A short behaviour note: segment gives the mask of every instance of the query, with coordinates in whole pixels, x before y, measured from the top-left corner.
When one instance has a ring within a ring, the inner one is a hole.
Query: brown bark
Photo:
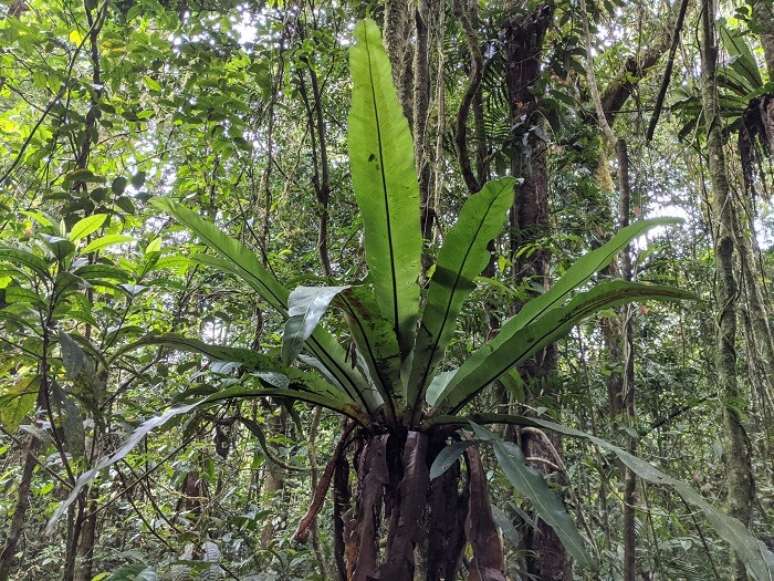
[[[621,390],[618,395],[611,410],[614,414],[621,411],[625,414],[627,428],[636,429],[634,350],[633,337],[633,310],[629,305],[620,310],[620,317],[622,328],[622,360],[623,366]],[[631,470],[622,467],[624,476],[623,511],[624,581],[636,581],[636,549],[635,508],[638,501],[636,490],[636,476]],[[629,226],[631,194],[629,176],[629,159],[625,139],[619,138],[616,143],[620,199],[619,221],[622,228]],[[632,280],[633,275],[630,249],[628,245],[621,253],[622,272],[624,280]],[[636,454],[637,438],[629,438],[628,451],[632,454]]]
[[[386,580],[399,579],[413,579],[415,567],[415,548],[419,541],[420,525],[425,510],[429,483],[429,471],[427,463],[428,437],[424,432],[409,431],[403,446],[401,462],[403,474],[397,489],[397,499],[391,510],[390,524],[385,563],[379,569],[378,578]]]
[[[529,562],[530,569],[540,579],[546,581],[570,581],[572,577],[570,558],[552,528],[541,519],[537,519],[537,526],[528,532],[527,538],[530,549],[535,552],[537,557]],[[546,476],[557,472],[553,466],[557,459],[561,442],[557,434],[550,432],[537,435],[533,432],[525,430],[522,434],[522,447],[527,457],[545,460],[551,463],[538,462],[533,468]]]
[[[92,577],[94,548],[97,536],[97,524],[96,503],[91,501],[86,504],[86,513],[83,517],[80,532],[80,536],[77,548],[76,568],[74,577],[75,581],[91,581]]]
[[[357,502],[355,518],[347,538],[348,581],[367,581],[376,576],[378,571],[379,533],[382,517],[382,505],[384,500],[385,490],[389,483],[389,471],[387,461],[387,444],[389,435],[374,436],[366,442],[358,459],[357,467],[358,477]]]
[[[774,4],[769,0],[753,0],[752,5],[752,11],[753,21],[758,27],[761,43],[763,47],[766,64],[769,74],[769,79],[774,79]]]
[[[473,557],[470,564],[468,581],[505,581],[503,547],[494,521],[490,503],[486,475],[477,449],[471,446],[466,453],[469,477],[469,503],[466,524],[466,534],[472,547]]]
[[[407,0],[386,0],[384,4],[384,40],[387,53],[391,63],[393,79],[405,115],[410,124],[413,120],[413,106],[412,102],[413,86],[413,78],[412,69],[413,51],[409,42],[411,22]]]
[[[540,61],[545,33],[553,18],[553,6],[545,3],[525,17],[506,21],[505,27],[506,49],[506,81],[510,102],[510,115],[513,128],[512,147],[518,148],[524,134],[530,131],[522,150],[513,155],[511,161],[511,174],[524,179],[518,189],[510,215],[511,237],[511,250],[514,255],[514,279],[519,281],[534,277],[538,282],[543,283],[548,257],[544,251],[537,251],[527,258],[515,258],[515,252],[526,243],[532,242],[545,235],[548,224],[548,206],[545,144],[530,130],[534,124],[539,123],[534,116],[538,103],[531,89],[540,76]]]
[[[689,0],[681,0],[680,6],[677,17],[671,37],[671,43],[666,66],[663,73],[662,80],[654,107],[654,110],[649,123],[646,135],[646,140],[651,141],[660,116],[667,90],[671,80],[675,56],[688,6]]]
[[[323,473],[314,489],[312,502],[306,514],[301,520],[292,538],[298,542],[305,542],[318,513],[322,506],[334,475],[337,464],[343,458],[348,441],[349,436],[355,425],[353,421],[348,421],[343,433],[338,442],[329,461],[326,466]]]
[[[715,6],[713,0],[704,0],[701,21],[702,100],[705,113],[710,174],[713,193],[713,208],[717,221],[717,233],[715,239],[715,256],[718,282],[717,291],[718,326],[717,369],[725,432],[724,447],[728,493],[727,500],[730,514],[746,525],[750,523],[754,493],[750,454],[743,421],[745,397],[736,379],[736,308],[737,284],[734,269],[734,206],[730,191],[724,150],[716,71],[718,51],[715,34]],[[745,567],[738,558],[735,564],[735,579],[746,579]]]
[[[332,276],[328,245],[329,205],[331,190],[329,156],[328,158],[326,127],[324,119],[321,86],[315,64],[305,55],[300,58],[306,71],[299,69],[297,73],[299,92],[301,96],[306,114],[307,126],[312,149],[313,165],[312,183],[319,207],[318,234],[317,248],[324,276]],[[297,26],[299,37],[305,40],[305,27],[303,22],[299,19]],[[307,87],[306,76],[308,74],[311,93]]]
[[[268,462],[266,466],[265,480],[262,489],[262,495],[270,501],[275,497],[281,495],[285,484],[285,472],[283,468],[274,462]],[[285,433],[286,425],[286,412],[284,407],[279,415],[271,415],[267,423],[270,434],[281,434]],[[275,528],[270,520],[265,525],[261,533],[261,546],[266,547],[270,546],[274,539]]]
[[[347,546],[345,539],[345,531],[347,527],[345,519],[350,508],[351,494],[349,483],[349,464],[345,454],[335,465],[334,480],[334,508],[333,512],[334,526],[334,557],[339,581],[347,581],[348,577],[347,563],[345,554]]]
[[[459,491],[459,484],[461,473],[458,461],[451,468],[431,482],[429,496],[429,516],[427,581],[439,581],[455,579],[460,565],[461,555],[466,541],[465,534],[465,524],[468,500],[467,489]],[[444,438],[435,438],[430,456],[432,458],[445,446]]]
[[[670,37],[666,34],[659,35],[642,55],[633,55],[626,60],[621,71],[607,86],[601,96],[603,106],[608,123],[612,126],[618,113],[639,83],[645,76],[658,62],[661,56],[666,52],[670,45]]]
[[[27,510],[29,503],[33,472],[36,464],[34,457],[37,452],[39,445],[38,439],[29,435],[22,453],[24,460],[21,477],[17,493],[17,498],[7,534],[6,541],[0,554],[0,581],[7,581],[9,577],[20,538],[22,534]]]
[[[428,143],[428,134],[427,130],[431,91],[429,55],[430,25],[430,4],[428,0],[418,0],[414,12],[416,43],[413,65],[414,76],[413,99],[413,123],[416,169],[419,183],[421,206],[423,213],[422,225],[423,237],[426,241],[431,238],[433,222],[433,216],[429,211],[430,181],[431,177],[430,150]]]
[[[525,17],[511,19],[505,23],[506,57],[506,81],[510,102],[510,113],[513,132],[511,140],[515,153],[511,160],[511,174],[523,179],[510,212],[510,238],[514,282],[530,281],[546,287],[549,253],[540,248],[527,256],[516,256],[517,250],[526,244],[535,243],[547,235],[549,224],[548,201],[548,180],[546,162],[546,145],[531,129],[540,122],[534,114],[539,104],[531,88],[541,76],[541,59],[545,34],[553,20],[553,4],[547,3],[539,6]],[[564,579],[569,573],[570,560],[558,537],[551,528],[541,522],[528,540],[528,549],[533,556],[528,559],[529,572],[543,579]],[[532,384],[538,392],[553,392],[549,379],[554,369],[554,347],[550,345],[518,369],[525,381]],[[533,450],[527,455],[541,457],[542,450]],[[514,305],[514,311],[518,311],[521,305]],[[555,446],[559,449],[560,443],[558,439]]]
[[[458,0],[455,4],[455,12],[462,26],[466,39],[470,56],[470,78],[457,113],[455,135],[455,146],[459,165],[466,185],[471,193],[479,191],[483,184],[481,173],[477,177],[473,171],[467,143],[468,121],[469,114],[479,92],[483,73],[483,57],[474,25],[476,5],[465,0]]]

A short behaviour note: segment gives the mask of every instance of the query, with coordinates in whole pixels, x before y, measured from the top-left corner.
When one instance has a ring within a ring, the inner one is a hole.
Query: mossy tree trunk
[[[713,0],[704,0],[701,19],[702,100],[705,118],[710,177],[713,192],[712,205],[716,222],[715,255],[717,274],[716,296],[718,317],[717,371],[725,434],[724,447],[729,512],[747,526],[750,522],[753,499],[753,481],[749,446],[743,423],[745,398],[736,376],[737,355],[736,350],[737,319],[736,304],[738,291],[735,271],[734,204],[730,189],[724,152],[716,70],[718,52],[715,33],[715,5]],[[735,566],[735,579],[747,579],[744,565],[737,559]]]

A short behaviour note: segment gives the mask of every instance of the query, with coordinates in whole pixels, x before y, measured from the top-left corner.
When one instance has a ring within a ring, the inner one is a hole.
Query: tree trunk
[[[764,54],[770,80],[774,79],[774,4],[769,0],[753,0],[752,5],[752,12],[753,20],[759,28],[760,32],[760,39],[764,50]]]
[[[387,53],[391,63],[393,79],[404,113],[410,124],[413,120],[413,76],[412,72],[413,50],[409,42],[411,22],[407,0],[386,0],[384,4],[384,40]]]
[[[89,500],[86,504],[86,514],[83,519],[79,541],[77,546],[76,557],[75,581],[91,581],[92,577],[93,563],[93,553],[96,540],[97,524],[97,516],[95,512],[96,504],[93,500]]]
[[[450,469],[430,483],[429,500],[429,524],[427,554],[426,581],[441,581],[455,579],[460,566],[462,551],[466,542],[465,527],[468,499],[468,489],[460,490],[459,486],[461,474],[459,463],[455,463]],[[445,437],[435,437],[431,443],[430,457],[434,457],[445,445]]]
[[[546,145],[531,129],[540,122],[535,115],[538,103],[532,91],[533,86],[541,74],[540,66],[545,34],[553,19],[553,5],[546,2],[524,17],[515,17],[507,21],[505,27],[506,59],[506,82],[509,96],[512,131],[511,145],[513,152],[511,159],[511,175],[523,178],[510,211],[510,235],[514,282],[530,281],[546,287],[549,254],[543,250],[537,250],[526,256],[517,257],[515,252],[525,244],[533,243],[547,235],[549,222],[546,156]],[[550,527],[539,520],[538,529],[529,536],[529,549],[535,557],[528,559],[529,572],[542,579],[570,579],[570,560],[558,537]],[[549,379],[554,367],[554,346],[548,346],[519,369],[525,381],[533,383],[546,395],[554,395]],[[528,455],[542,456],[547,452],[540,446],[528,450]],[[562,446],[558,438],[552,443],[557,452]],[[517,312],[521,305],[515,305]]]
[[[774,4],[769,0],[752,0],[752,21],[758,25],[760,41],[764,51],[764,55],[770,81],[774,80]],[[774,159],[774,95],[769,94],[761,96],[760,103],[760,112],[769,147],[770,154]]]
[[[753,487],[750,452],[742,420],[744,413],[744,395],[738,384],[736,376],[736,308],[737,286],[734,268],[734,206],[729,187],[723,141],[716,73],[717,51],[715,36],[715,8],[713,0],[704,0],[702,14],[702,37],[701,48],[702,70],[702,98],[707,130],[707,141],[710,174],[713,193],[713,209],[717,222],[717,233],[715,239],[715,255],[718,284],[716,293],[719,318],[718,325],[718,340],[717,369],[725,433],[724,448],[729,512],[744,524],[749,525],[752,511]],[[743,563],[738,558],[735,563],[735,579],[747,579]]]
[[[467,481],[464,485],[459,461],[431,483],[428,471],[437,454],[444,448],[448,434],[444,432],[428,433],[410,430],[398,430],[385,434],[361,433],[355,456],[357,479],[354,508],[348,505],[349,487],[346,461],[337,463],[334,482],[335,514],[341,517],[342,534],[334,537],[339,578],[345,581],[398,581],[420,579],[431,581],[448,581],[457,578],[465,544],[470,542],[473,557],[468,566],[469,581],[504,581],[502,547],[490,506],[485,472],[476,448],[467,451]]]
[[[0,581],[8,581],[18,544],[22,534],[26,513],[29,503],[32,478],[35,465],[34,457],[39,447],[39,442],[34,436],[30,435],[27,440],[23,452],[24,463],[21,478],[17,492],[17,498],[7,535],[6,542],[0,554]]]
[[[633,336],[633,308],[628,305],[621,309],[622,341],[622,357],[623,369],[621,390],[617,397],[617,403],[624,414],[628,429],[636,429],[634,353]],[[636,551],[635,508],[637,503],[636,484],[636,476],[631,470],[622,467],[624,475],[623,512],[624,542],[624,581],[636,581]],[[630,216],[631,194],[629,175],[629,162],[626,141],[620,137],[616,143],[620,197],[619,218],[621,228],[629,226]],[[630,249],[628,245],[622,252],[622,273],[625,280],[632,280],[633,276]],[[637,440],[633,437],[628,438],[628,451],[632,454],[636,454]]]
[[[273,462],[267,461],[266,471],[264,484],[262,488],[262,496],[270,501],[274,501],[274,497],[281,495],[285,484],[285,478],[284,469]],[[269,434],[284,434],[286,425],[286,412],[284,406],[279,415],[271,415],[268,422]],[[274,538],[275,528],[272,522],[268,521],[261,532],[261,546],[266,547],[270,546]]]

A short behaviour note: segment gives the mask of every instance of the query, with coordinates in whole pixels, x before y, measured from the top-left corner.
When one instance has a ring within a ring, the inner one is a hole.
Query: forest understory
[[[774,580],[774,0],[0,0],[0,581],[169,581],[230,579],[248,581],[365,581]]]

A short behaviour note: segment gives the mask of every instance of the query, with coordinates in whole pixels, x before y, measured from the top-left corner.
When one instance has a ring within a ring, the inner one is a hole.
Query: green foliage
[[[21,375],[0,393],[0,423],[8,432],[15,432],[19,426],[34,410],[40,384],[40,378],[32,373],[31,375]]]
[[[771,529],[766,476],[765,373],[746,335],[737,342],[740,383],[751,396],[734,402],[750,435],[759,503],[747,528],[715,508],[723,501],[725,465],[716,414],[713,318],[705,302],[681,311],[667,302],[691,297],[686,288],[709,300],[713,282],[712,219],[694,194],[702,185],[700,153],[675,144],[676,120],[664,114],[654,142],[645,146],[631,110],[618,115],[615,130],[630,143],[637,221],[608,242],[617,195],[597,179],[604,147],[592,122],[574,6],[558,4],[544,42],[539,79],[528,88],[536,101],[515,112],[509,84],[509,48],[502,31],[532,15],[530,6],[506,15],[496,3],[479,3],[469,16],[486,62],[468,121],[468,152],[456,150],[454,134],[460,102],[470,86],[470,55],[459,9],[429,2],[428,85],[416,85],[403,63],[392,67],[375,21],[384,13],[356,3],[293,7],[289,3],[101,2],[27,0],[0,7],[0,424],[0,539],[6,542],[25,472],[32,475],[11,578],[59,578],[73,537],[96,513],[98,525],[90,579],[258,578],[262,581],[334,578],[334,511],[330,501],[321,506],[312,547],[292,542],[292,530],[310,505],[343,430],[349,430],[350,485],[356,495],[357,446],[370,436],[416,429],[431,436],[430,478],[470,476],[464,452],[481,448],[497,526],[506,540],[506,576],[524,577],[531,528],[539,518],[555,527],[573,556],[575,578],[621,578],[621,462],[643,483],[635,520],[638,568],[658,579],[730,577],[729,547],[744,557],[754,578],[769,576],[771,555],[752,535]],[[762,69],[757,23],[738,6],[736,18],[720,25],[723,118],[728,135],[771,88]],[[663,23],[629,18],[633,4],[588,6],[598,20],[596,69],[601,86],[618,77],[627,58],[644,56]],[[468,413],[479,423],[510,421],[594,442],[613,455],[613,462],[567,436],[562,442],[565,474],[543,479],[516,444],[469,433]],[[633,319],[637,416],[625,422],[608,414],[608,388],[621,370],[604,333],[616,329],[624,310]],[[515,229],[526,198],[513,197],[539,174],[545,161],[548,219],[546,229]],[[755,272],[766,284],[771,276],[768,206],[758,197],[755,221],[761,251]],[[637,282],[606,280],[605,267],[629,243]],[[427,115],[406,120],[401,100],[422,87],[429,89]],[[627,74],[645,112],[661,75]],[[550,377],[531,377],[532,357],[550,342],[556,363]],[[645,232],[656,223],[638,217],[673,212],[687,216],[683,228]],[[456,169],[467,153],[483,188],[470,194]],[[548,285],[522,268],[539,256],[546,257]],[[755,191],[768,191],[768,167],[757,164]],[[412,55],[418,46],[413,11],[406,18]],[[639,458],[612,444],[636,436]],[[700,107],[688,100],[677,106],[698,123]],[[572,518],[560,499],[572,485]],[[697,60],[693,45],[684,42],[685,64]],[[584,520],[582,540],[573,523],[576,511]],[[319,269],[323,246],[329,263]]]
[[[586,544],[566,510],[558,493],[550,489],[541,475],[527,465],[523,453],[517,445],[502,440],[484,428],[473,423],[472,427],[477,436],[484,441],[491,443],[498,463],[514,489],[530,501],[534,507],[536,515],[549,525],[559,537],[563,545],[582,567],[589,567],[592,561],[585,548]]]
[[[458,317],[466,298],[475,287],[475,280],[485,268],[490,259],[488,245],[502,230],[508,209],[513,203],[515,180],[508,177],[485,184],[479,193],[473,195],[466,202],[454,227],[448,234],[439,254],[430,283],[414,350],[409,385],[410,400],[422,401],[424,387],[431,378],[433,369],[443,357],[446,347],[454,333]]]
[[[380,311],[383,317],[391,322],[404,358],[409,356],[416,334],[416,322],[419,311],[419,279],[421,248],[419,194],[411,135],[393,85],[390,63],[381,41],[381,32],[374,21],[366,20],[359,23],[355,31],[356,43],[350,51],[350,66],[353,86],[349,125],[349,149],[353,188],[364,223],[366,256]],[[399,407],[409,404],[403,401]]]

